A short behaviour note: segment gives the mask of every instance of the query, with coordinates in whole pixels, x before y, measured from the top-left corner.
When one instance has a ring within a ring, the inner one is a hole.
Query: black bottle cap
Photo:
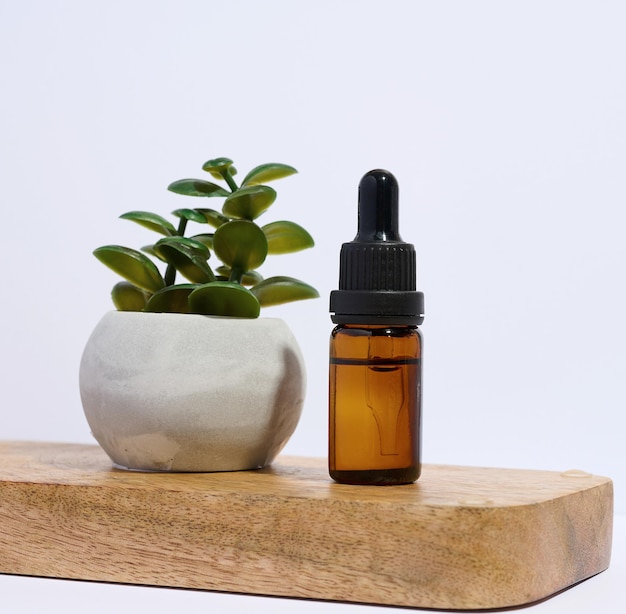
[[[390,172],[383,170],[372,170],[363,177],[359,185],[358,216],[358,231],[354,240],[342,245],[340,259],[339,289],[331,292],[330,303],[331,318],[334,323],[347,324],[418,325],[424,321],[424,293],[416,291],[416,258],[414,246],[401,240],[398,228],[398,182]]]

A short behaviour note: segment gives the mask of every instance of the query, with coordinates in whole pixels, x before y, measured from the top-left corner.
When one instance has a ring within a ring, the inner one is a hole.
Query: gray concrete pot
[[[184,314],[127,312],[110,311],[96,326],[85,347],[80,365],[79,382],[84,412],[94,437],[117,466],[137,470],[170,471],[229,471],[259,468],[272,462],[297,427],[305,396],[305,365],[296,340],[284,321],[276,318],[243,319]]]

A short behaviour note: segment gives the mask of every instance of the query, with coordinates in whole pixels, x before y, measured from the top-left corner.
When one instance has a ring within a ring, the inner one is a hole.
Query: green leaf
[[[258,318],[260,311],[259,301],[249,290],[236,283],[218,281],[200,286],[189,295],[190,312],[208,315],[249,318]]]
[[[180,218],[184,218],[188,220],[203,224],[207,224],[207,220],[205,216],[194,209],[182,208],[184,209],[178,209],[172,212],[172,214]]]
[[[142,311],[146,304],[149,295],[143,290],[127,281],[120,281],[113,288],[111,294],[114,305],[118,311]]]
[[[213,239],[214,235],[207,233],[203,233],[201,234],[194,235],[189,239],[200,243],[210,250],[213,249]]]
[[[253,286],[261,282],[263,278],[261,274],[254,270],[252,270],[245,273],[242,277],[240,283],[245,286]],[[215,271],[217,275],[227,281],[231,277],[232,269],[227,266],[223,265],[218,267],[217,267]]]
[[[197,179],[184,179],[173,182],[169,185],[167,189],[172,192],[183,195],[202,197],[222,197],[226,196],[230,193],[220,186],[211,182]]]
[[[203,164],[202,169],[208,172],[215,178],[219,179],[223,178],[223,174],[230,168],[231,174],[235,175],[235,169],[231,168],[233,164],[232,159],[222,157],[214,159],[208,161]]]
[[[181,237],[168,237],[161,240],[155,244],[154,249],[164,260],[173,266],[184,276],[190,281],[196,283],[206,283],[215,280],[214,275],[207,261],[210,255],[209,250],[201,243],[192,239]]]
[[[264,262],[267,255],[267,240],[261,228],[253,222],[242,220],[234,220],[217,228],[214,235],[213,248],[216,255],[224,264],[242,273],[257,268]]]
[[[170,237],[165,239],[161,239],[158,243],[174,243],[188,246],[188,247],[198,251],[205,260],[210,257],[210,250],[204,242],[199,240],[194,237],[185,237],[178,236],[174,237]],[[204,235],[195,235],[201,237]]]
[[[314,241],[310,234],[302,227],[292,222],[286,221],[276,221],[262,227],[268,241],[268,254],[278,254],[291,253],[306,249],[314,246]]]
[[[131,211],[121,215],[120,218],[134,221],[142,226],[166,236],[171,236],[176,234],[176,229],[171,223],[164,218],[154,213],[142,211]]]
[[[317,290],[311,286],[299,280],[289,277],[279,276],[268,278],[251,288],[251,292],[255,295],[263,307],[285,303],[303,299],[318,298],[319,294]]]
[[[222,210],[223,214],[231,218],[253,220],[260,216],[264,211],[268,209],[275,200],[277,195],[275,190],[268,186],[252,186],[250,187],[242,188],[231,194],[225,201]]]
[[[248,173],[242,182],[242,186],[249,186],[261,184],[292,175],[298,172],[295,168],[285,164],[275,163],[268,163],[256,167]]]
[[[163,262],[167,262],[155,251],[153,243],[152,245],[147,245],[140,248],[142,252],[143,252],[153,257],[162,261]]]
[[[219,212],[215,210],[206,208],[196,208],[195,210],[200,213],[206,218],[206,222],[215,228],[216,228],[229,221],[229,218],[223,215]]]
[[[188,298],[192,291],[199,286],[196,284],[180,284],[164,288],[155,293],[148,301],[143,311],[150,312],[190,313],[189,308]]]
[[[97,248],[93,253],[100,261],[128,281],[142,289],[152,293],[165,286],[163,278],[155,265],[147,256],[136,250],[116,245],[110,245]]]

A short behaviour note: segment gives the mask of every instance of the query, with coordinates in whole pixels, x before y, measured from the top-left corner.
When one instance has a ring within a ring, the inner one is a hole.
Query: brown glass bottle
[[[330,339],[329,404],[329,474],[334,480],[344,483],[381,485],[411,483],[418,479],[421,470],[422,358],[422,338],[418,328],[424,317],[423,293],[416,291],[416,258],[414,246],[401,240],[398,230],[398,183],[389,171],[375,170],[365,174],[359,185],[358,232],[354,240],[341,246],[339,288],[330,293],[331,320],[336,324]]]
[[[337,482],[359,484],[403,484],[413,482],[419,478],[421,469],[420,444],[421,422],[421,336],[417,326],[381,326],[339,325],[332,331],[330,348],[329,431],[329,474]]]

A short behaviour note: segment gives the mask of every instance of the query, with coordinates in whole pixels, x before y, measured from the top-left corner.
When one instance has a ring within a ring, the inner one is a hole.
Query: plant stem
[[[177,273],[176,269],[172,264],[168,264],[164,278],[166,286],[170,286],[174,285]],[[186,228],[187,222],[187,218],[181,217],[179,221],[177,232],[177,236],[184,236]]]
[[[237,191],[238,187],[232,176],[231,171],[230,173],[230,168],[227,168],[222,174],[222,175],[224,179],[228,184],[228,185],[233,193]]]
[[[177,231],[177,235],[183,237],[186,229],[187,222],[187,218],[184,217],[180,217],[179,225]]]
[[[241,285],[241,283],[243,276],[245,272],[239,268],[232,268],[231,271],[229,278],[229,282],[232,282],[237,283]]]

